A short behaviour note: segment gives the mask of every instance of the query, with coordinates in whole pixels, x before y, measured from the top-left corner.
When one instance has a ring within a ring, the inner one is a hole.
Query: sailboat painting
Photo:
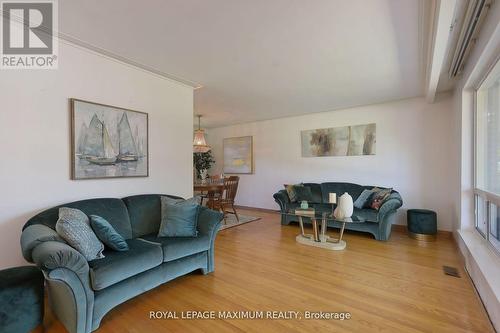
[[[100,104],[75,99],[71,99],[72,129],[72,179],[90,179],[124,177],[148,177],[148,114],[141,112]]]

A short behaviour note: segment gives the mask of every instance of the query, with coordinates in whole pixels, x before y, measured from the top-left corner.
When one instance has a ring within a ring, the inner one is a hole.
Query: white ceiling
[[[203,85],[195,93],[195,113],[204,114],[203,126],[211,127],[343,108],[423,95],[424,79],[423,45],[420,0],[152,0],[142,1],[106,0],[86,0],[82,1],[59,1],[59,28],[62,33],[158,70]]]

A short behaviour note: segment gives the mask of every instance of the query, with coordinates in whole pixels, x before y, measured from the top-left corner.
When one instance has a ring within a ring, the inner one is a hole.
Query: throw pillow
[[[298,202],[303,201],[312,202],[313,200],[312,192],[309,186],[296,186],[295,189],[296,194],[296,198]]]
[[[290,200],[291,203],[297,202],[297,195],[295,189],[297,187],[304,187],[303,185],[299,184],[291,184],[289,185],[285,184],[284,186],[286,190]]]
[[[161,200],[161,223],[158,235],[158,237],[197,237],[198,233],[197,228],[197,222],[199,210],[199,206],[197,198],[192,198],[187,200],[179,199],[173,199],[162,195]]]
[[[383,189],[375,188],[371,191],[375,191],[372,196],[370,204],[370,208],[377,210],[379,210],[380,207],[386,199],[391,193],[392,192],[392,188],[387,189]]]
[[[360,209],[366,208],[371,198],[374,193],[373,190],[369,190],[365,189],[359,196],[354,203],[354,207]]]
[[[197,205],[200,205],[202,197],[200,195],[196,195],[192,197],[187,199],[179,198],[172,198],[167,196],[163,196],[161,197],[162,199],[165,198],[164,200],[169,202],[170,203],[176,203],[180,202],[189,203]]]
[[[77,209],[63,207],[59,209],[59,217],[55,227],[57,232],[67,243],[78,251],[85,257],[87,261],[104,258],[102,252],[104,249],[104,245],[97,237],[91,228],[89,223],[89,219],[85,213]]]
[[[107,246],[113,250],[118,251],[125,251],[129,250],[129,246],[125,240],[113,227],[107,220],[99,216],[95,215],[90,215],[90,223],[93,230],[98,238]]]

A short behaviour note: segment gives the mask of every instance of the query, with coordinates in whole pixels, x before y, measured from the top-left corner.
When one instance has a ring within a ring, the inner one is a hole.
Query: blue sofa
[[[347,229],[370,233],[378,240],[388,240],[391,233],[391,228],[395,218],[397,209],[401,207],[403,203],[402,199],[399,193],[393,190],[390,195],[383,203],[378,211],[373,209],[360,209],[354,208],[353,214],[364,218],[367,221],[363,223],[348,223],[345,228]],[[328,203],[329,193],[336,193],[338,197],[346,192],[350,194],[354,202],[364,189],[371,189],[375,186],[365,186],[351,183],[333,182],[327,182],[323,183],[302,183],[311,189],[313,199],[310,205],[318,211],[332,212],[332,205]],[[283,189],[274,194],[273,197],[280,207],[281,213],[300,207],[300,203],[291,203],[287,191]],[[281,215],[281,222],[284,226],[292,222],[298,222],[298,217],[291,215]],[[341,227],[340,223],[330,221],[327,226],[339,228]]]
[[[202,207],[198,219],[198,237],[157,238],[161,217],[160,194],[152,194],[126,197],[122,199],[112,198],[91,199],[64,204],[44,211],[30,219],[23,228],[21,243],[24,258],[28,261],[36,264],[44,273],[52,309],[70,333],[86,333],[96,330],[105,314],[120,303],[175,278],[200,269],[204,275],[214,270],[214,241],[223,217],[221,213]],[[88,262],[81,254],[62,240],[55,231],[55,225],[58,219],[58,211],[60,207],[68,207],[80,209],[88,215],[94,214],[104,217],[126,240],[130,249],[124,253],[105,249],[105,258]]]

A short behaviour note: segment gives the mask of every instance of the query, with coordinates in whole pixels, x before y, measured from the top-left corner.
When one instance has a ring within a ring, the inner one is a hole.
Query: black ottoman
[[[433,241],[436,239],[437,229],[437,216],[436,212],[430,210],[422,209],[409,209],[407,212],[407,223],[408,233],[410,237],[419,240],[429,241]]]
[[[42,273],[36,266],[25,266],[21,267],[10,268],[0,271],[0,332],[5,333],[23,333],[30,332],[43,323],[44,303],[44,278]]]

